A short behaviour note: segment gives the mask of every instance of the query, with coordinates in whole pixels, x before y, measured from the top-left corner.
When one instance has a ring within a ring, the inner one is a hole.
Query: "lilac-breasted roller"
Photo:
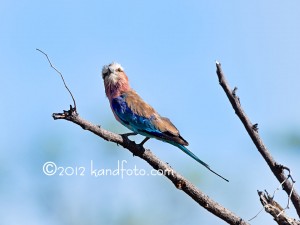
[[[177,147],[204,166],[209,170],[225,180],[229,181],[211,169],[210,166],[201,160],[193,153],[184,146],[188,146],[188,142],[181,136],[178,130],[168,118],[160,116],[155,110],[155,109],[148,104],[130,87],[128,78],[120,64],[116,63],[112,63],[104,66],[102,70],[102,77],[103,77],[106,95],[109,100],[111,108],[116,119],[122,124],[134,133],[123,134],[128,136],[133,135],[140,134],[146,137],[140,144],[142,145],[151,138],[155,138],[162,141],[169,143]]]

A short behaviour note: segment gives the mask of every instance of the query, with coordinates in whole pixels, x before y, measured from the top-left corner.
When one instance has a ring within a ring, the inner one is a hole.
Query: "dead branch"
[[[216,62],[217,72],[216,70],[218,76],[219,82],[226,94],[236,114],[239,118],[243,124],[248,133],[256,147],[266,162],[277,179],[281,183],[283,188],[287,194],[290,198],[299,216],[300,216],[300,198],[294,187],[293,183],[296,182],[292,179],[292,183],[287,178],[291,177],[290,170],[286,167],[276,162],[263,142],[258,133],[258,124],[252,124],[250,120],[242,108],[240,102],[240,100],[236,93],[237,88],[231,89],[228,83],[222,70],[220,62]],[[285,175],[284,170],[290,171],[288,176]]]
[[[268,212],[278,224],[279,225],[300,225],[300,221],[298,221],[293,218],[288,217],[285,212],[283,208],[266,192],[267,193],[260,192],[262,191],[257,191],[260,198],[260,200],[266,212]]]

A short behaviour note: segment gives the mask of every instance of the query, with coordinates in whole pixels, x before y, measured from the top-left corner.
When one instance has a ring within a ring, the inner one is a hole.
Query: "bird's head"
[[[102,70],[102,77],[104,81],[104,83],[106,94],[108,98],[112,98],[116,97],[116,95],[128,90],[129,88],[128,78],[125,73],[124,70],[121,65],[115,62],[112,63],[104,66]]]
[[[104,80],[105,81],[107,79],[111,81],[112,82],[116,83],[118,81],[120,72],[121,73],[124,73],[124,70],[121,65],[115,62],[112,63],[108,65],[105,65],[102,70],[102,77]]]

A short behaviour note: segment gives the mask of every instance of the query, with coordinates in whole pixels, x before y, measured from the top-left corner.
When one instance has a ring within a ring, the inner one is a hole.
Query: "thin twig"
[[[281,187],[282,189],[283,184],[287,181],[289,177],[288,177],[283,181],[279,184],[279,185],[274,191],[272,197],[273,199],[275,197],[275,193],[280,190]]]
[[[272,196],[269,195],[266,189],[265,191],[266,195],[271,199],[274,199],[275,197],[275,193],[280,190],[280,188],[282,189],[283,182],[284,183],[289,179],[290,175],[290,173],[287,178],[288,179],[286,179],[282,182],[280,184],[274,191]],[[288,199],[288,203],[286,207],[284,209],[280,206],[280,209],[282,209],[278,214],[277,217],[281,215],[283,212],[284,214],[285,209],[288,209],[289,207],[290,194]],[[249,222],[258,216],[262,211],[265,207],[264,205],[263,207],[255,216],[248,220]],[[258,191],[259,194],[262,192]]]
[[[248,220],[249,222],[256,218],[259,214],[263,211],[264,207],[262,207],[257,214]]]
[[[72,93],[68,87],[67,86],[65,82],[64,78],[62,74],[59,70],[54,67],[49,58],[47,54],[41,50],[37,48],[36,50],[40,52],[45,55],[50,65],[50,67],[54,69],[60,76],[63,82],[65,87],[71,96],[74,104],[74,109],[76,112],[77,107],[76,109],[76,103]]]
[[[291,173],[290,169],[284,166],[282,166],[282,167],[283,170],[287,170],[288,172],[288,174],[285,180],[284,180],[274,192],[273,195],[273,199],[275,195],[275,192],[279,190],[279,187],[281,187],[282,189],[283,184],[289,179],[291,179],[292,184],[292,188],[290,193],[288,195],[288,199],[287,206],[283,209],[286,210],[284,209],[289,209],[290,201],[292,194],[294,190],[294,187],[295,181],[292,176]]]
[[[261,202],[264,207],[265,211],[268,212],[279,225],[300,225],[300,221],[297,221],[296,219],[288,217],[284,211],[284,210],[270,195],[266,192],[264,193],[260,191],[258,191],[258,193]]]
[[[236,96],[236,89],[232,92],[228,83],[222,70],[220,62],[216,62],[217,72],[218,78],[220,84],[224,90],[235,112],[240,119],[252,140],[255,145],[257,149],[265,160],[273,173],[279,182],[283,184],[283,188],[288,195],[291,195],[291,199],[299,217],[300,217],[300,197],[294,188],[292,183],[287,180],[287,177],[284,172],[285,167],[284,167],[276,162],[264,144],[257,131],[258,127],[255,124],[253,125],[242,108],[240,103],[240,99]]]

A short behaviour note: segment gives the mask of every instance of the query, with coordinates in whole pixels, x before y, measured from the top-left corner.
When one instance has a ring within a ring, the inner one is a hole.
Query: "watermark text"
[[[127,160],[118,160],[116,166],[113,168],[103,168],[98,164],[91,160],[89,166],[67,166],[57,165],[54,161],[49,161],[44,163],[42,169],[44,174],[48,176],[76,176],[80,177],[87,176],[98,178],[106,176],[118,176],[122,179],[127,176],[156,176],[169,175],[173,173],[173,169],[167,170],[163,170],[159,169],[159,170],[152,169],[149,171],[139,168],[135,165],[130,168],[128,164]]]

